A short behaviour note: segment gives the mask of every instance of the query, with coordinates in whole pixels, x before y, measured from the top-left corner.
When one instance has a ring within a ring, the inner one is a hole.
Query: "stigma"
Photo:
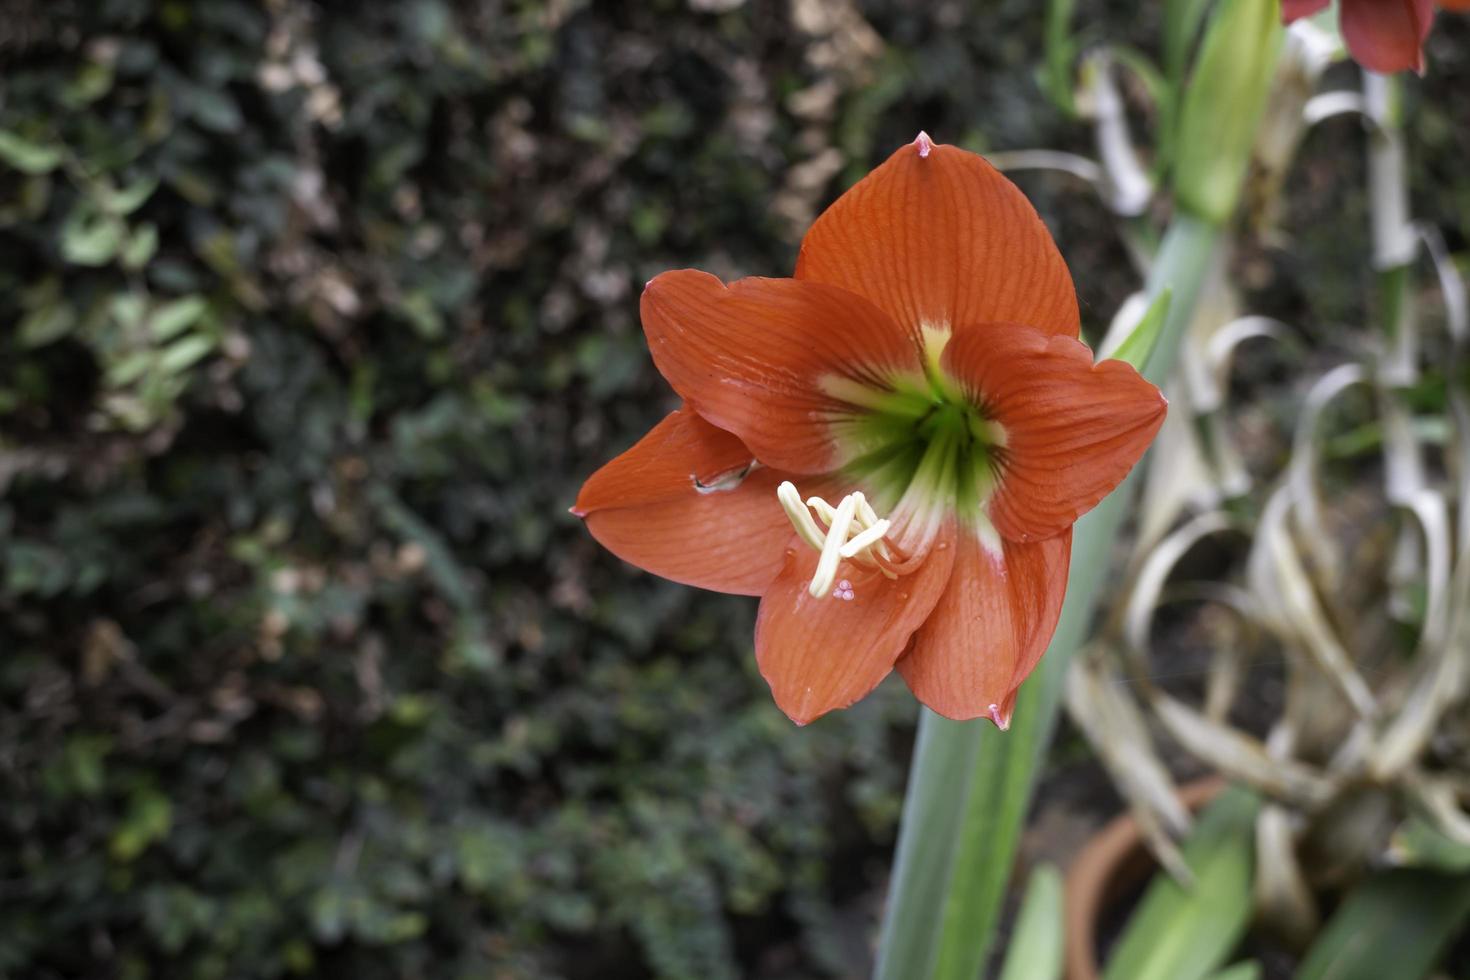
[[[897,578],[895,567],[900,561],[889,542],[884,541],[892,522],[878,516],[861,492],[856,491],[845,496],[835,507],[820,497],[813,496],[803,501],[793,483],[784,480],[777,489],[777,497],[801,540],[819,553],[817,568],[809,587],[810,594],[816,598],[833,597],[849,601],[857,597],[850,579],[837,579],[840,563],[847,560],[863,568],[876,569],[889,578]]]

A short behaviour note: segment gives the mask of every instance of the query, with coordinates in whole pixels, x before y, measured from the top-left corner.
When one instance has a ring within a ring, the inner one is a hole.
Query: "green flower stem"
[[[1383,418],[1385,463],[1390,499],[1403,504],[1425,485],[1423,452],[1411,426],[1412,410],[1406,396],[1407,389],[1417,381],[1417,336],[1412,284],[1412,265],[1417,252],[1417,239],[1410,222],[1406,154],[1402,131],[1402,90],[1398,79],[1365,71],[1363,81],[1364,109],[1372,121],[1367,150],[1368,192],[1375,267],[1377,271],[1385,349],[1375,379]]]
[[[1000,733],[987,721],[954,722],[922,710],[875,973],[880,980],[975,979],[984,966],[1004,898],[1034,780],[1053,729],[1066,667],[1085,637],[1108,570],[1112,544],[1128,508],[1136,482],[1132,477],[1075,526],[1070,581],[1058,628],[1038,668],[1019,691],[1010,732]],[[1218,226],[1181,212],[1166,233],[1146,288],[1153,299],[1169,288],[1173,294],[1159,340],[1142,370],[1156,384],[1167,374],[1195,308],[1205,275],[1223,234]]]

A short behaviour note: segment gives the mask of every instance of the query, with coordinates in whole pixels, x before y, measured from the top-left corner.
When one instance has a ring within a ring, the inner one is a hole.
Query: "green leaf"
[[[168,341],[198,321],[207,308],[207,302],[202,296],[191,295],[163,304],[155,309],[149,319],[149,330],[153,339],[158,342]]]
[[[79,109],[103,97],[112,89],[114,82],[114,74],[111,66],[103,63],[95,62],[84,65],[71,80],[61,88],[60,97],[63,103],[73,109]]]
[[[142,376],[154,365],[154,353],[146,350],[132,352],[109,364],[105,373],[108,384],[115,388],[125,387]]]
[[[1470,874],[1448,875],[1421,869],[1392,869],[1367,878],[1346,896],[1298,968],[1295,980],[1422,980],[1435,970],[1445,947],[1470,924]]]
[[[1166,286],[1157,294],[1133,329],[1113,354],[1113,358],[1127,362],[1142,372],[1156,346],[1167,318],[1172,299],[1172,289]]]
[[[1000,976],[1000,980],[1057,980],[1062,974],[1064,940],[1064,916],[1061,875],[1053,865],[1042,864],[1033,871]]]
[[[37,348],[51,343],[67,335],[76,326],[75,310],[65,301],[56,300],[33,310],[23,318],[18,327],[18,343],[24,349]]]
[[[29,175],[37,175],[49,172],[57,167],[63,159],[62,152],[57,148],[36,143],[7,130],[0,130],[0,160],[11,167]]]
[[[93,213],[85,208],[77,208],[68,218],[61,229],[61,254],[66,261],[83,266],[101,266],[111,261],[121,246],[126,229],[125,224],[115,217]]]
[[[157,362],[157,371],[165,376],[181,372],[208,355],[215,348],[215,341],[211,338],[194,334],[177,341],[165,348],[160,355]]]
[[[1201,816],[1183,848],[1183,855],[1196,880],[1187,888],[1162,871],[1156,875],[1133,914],[1105,969],[1104,980],[1203,980],[1222,965],[1240,942],[1249,924],[1252,906],[1255,819],[1260,800],[1242,789],[1231,789],[1222,794]]]
[[[118,216],[126,216],[141,207],[152,195],[158,187],[158,179],[153,176],[147,176],[118,190],[100,184],[94,188],[94,196],[98,204],[105,212]]]
[[[1045,58],[1042,76],[1042,87],[1048,98],[1068,117],[1076,117],[1074,85],[1074,65],[1077,53],[1077,43],[1072,35],[1071,28],[1075,0],[1048,0],[1045,27]]]
[[[1114,45],[1109,48],[1116,62],[1129,70],[1143,86],[1149,98],[1155,106],[1164,106],[1171,97],[1171,93],[1163,75],[1151,60],[1139,50],[1123,45]]]
[[[125,815],[109,839],[109,853],[116,859],[123,862],[132,861],[152,844],[167,837],[172,825],[172,806],[168,798],[155,790],[145,789],[134,792]]]
[[[1163,21],[1163,58],[1165,75],[1171,85],[1177,88],[1182,81],[1200,25],[1209,6],[1210,0],[1166,0]]]
[[[1211,980],[1260,980],[1261,974],[1261,968],[1259,963],[1255,961],[1242,961],[1212,975]]]
[[[432,341],[441,338],[444,333],[443,319],[429,294],[421,289],[412,291],[403,297],[396,307],[397,311],[423,340]]]
[[[147,297],[138,291],[114,294],[109,305],[111,316],[125,331],[136,331],[142,323],[147,307]]]
[[[125,269],[135,271],[145,266],[156,253],[159,242],[159,234],[156,225],[150,222],[145,222],[132,230],[118,258]]]
[[[1390,841],[1389,854],[1392,860],[1401,865],[1426,868],[1455,873],[1470,873],[1470,846],[1448,837],[1423,818],[1416,816],[1408,819],[1395,831]]]
[[[198,86],[188,90],[187,102],[194,120],[202,127],[217,133],[228,135],[238,132],[243,127],[243,116],[236,101],[225,91]]]

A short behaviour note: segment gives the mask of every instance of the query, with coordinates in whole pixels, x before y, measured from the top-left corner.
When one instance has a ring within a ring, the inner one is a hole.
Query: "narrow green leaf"
[[[194,333],[175,342],[164,349],[159,356],[157,364],[158,371],[165,376],[183,371],[209,354],[215,346],[214,340]]]
[[[155,309],[149,319],[149,329],[152,337],[157,343],[169,340],[198,321],[207,307],[207,302],[202,296],[191,295],[163,304]]]
[[[1422,817],[1415,816],[1408,819],[1395,831],[1390,841],[1389,853],[1392,860],[1402,865],[1456,873],[1470,873],[1470,846],[1447,836]]]
[[[1259,963],[1255,961],[1242,961],[1214,974],[1209,980],[1260,980],[1261,974],[1261,968]]]
[[[1112,357],[1126,362],[1141,371],[1147,363],[1160,337],[1172,300],[1172,289],[1166,286],[1155,297],[1127,338],[1121,343]]]
[[[1162,871],[1155,876],[1127,926],[1104,972],[1104,980],[1203,980],[1224,963],[1242,938],[1250,921],[1254,854],[1254,824],[1260,800],[1245,790],[1231,789],[1222,794],[1201,816],[1182,851],[1196,880],[1187,888]]]
[[[1156,107],[1161,107],[1169,100],[1170,93],[1163,74],[1147,56],[1135,48],[1123,45],[1114,45],[1109,48],[1115,61],[1129,70],[1143,86],[1149,98]]]
[[[1448,875],[1421,869],[1391,869],[1366,879],[1348,894],[1298,968],[1295,980],[1422,980],[1434,971],[1447,944],[1470,924],[1470,874]]]
[[[1033,870],[999,980],[1057,980],[1062,973],[1064,941],[1064,917],[1062,879],[1055,866],[1044,864]]]
[[[1185,70],[1199,29],[1211,0],[1167,0],[1164,7],[1163,28],[1163,49],[1164,73],[1170,84],[1178,88],[1183,79]]]
[[[1183,101],[1185,75],[1200,27],[1211,0],[1167,0],[1164,7],[1162,69],[1164,83],[1158,104],[1160,119],[1157,132],[1154,172],[1160,174],[1166,173],[1172,165],[1177,144],[1180,107]]]
[[[134,351],[109,364],[105,373],[108,384],[116,389],[127,386],[144,375],[154,363],[154,355],[152,351]]]
[[[0,160],[11,167],[29,175],[37,175],[49,172],[57,167],[63,158],[59,149],[34,142],[7,130],[0,130]]]
[[[1077,52],[1077,44],[1070,31],[1075,0],[1048,0],[1045,27],[1045,60],[1042,75],[1042,86],[1049,99],[1068,117],[1076,117],[1073,68]]]

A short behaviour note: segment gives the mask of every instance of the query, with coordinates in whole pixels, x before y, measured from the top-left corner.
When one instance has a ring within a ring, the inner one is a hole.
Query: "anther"
[[[824,544],[824,535],[813,519],[807,505],[803,504],[795,486],[789,481],[782,481],[777,490],[778,499],[798,534],[805,542],[814,548],[821,550]]]

